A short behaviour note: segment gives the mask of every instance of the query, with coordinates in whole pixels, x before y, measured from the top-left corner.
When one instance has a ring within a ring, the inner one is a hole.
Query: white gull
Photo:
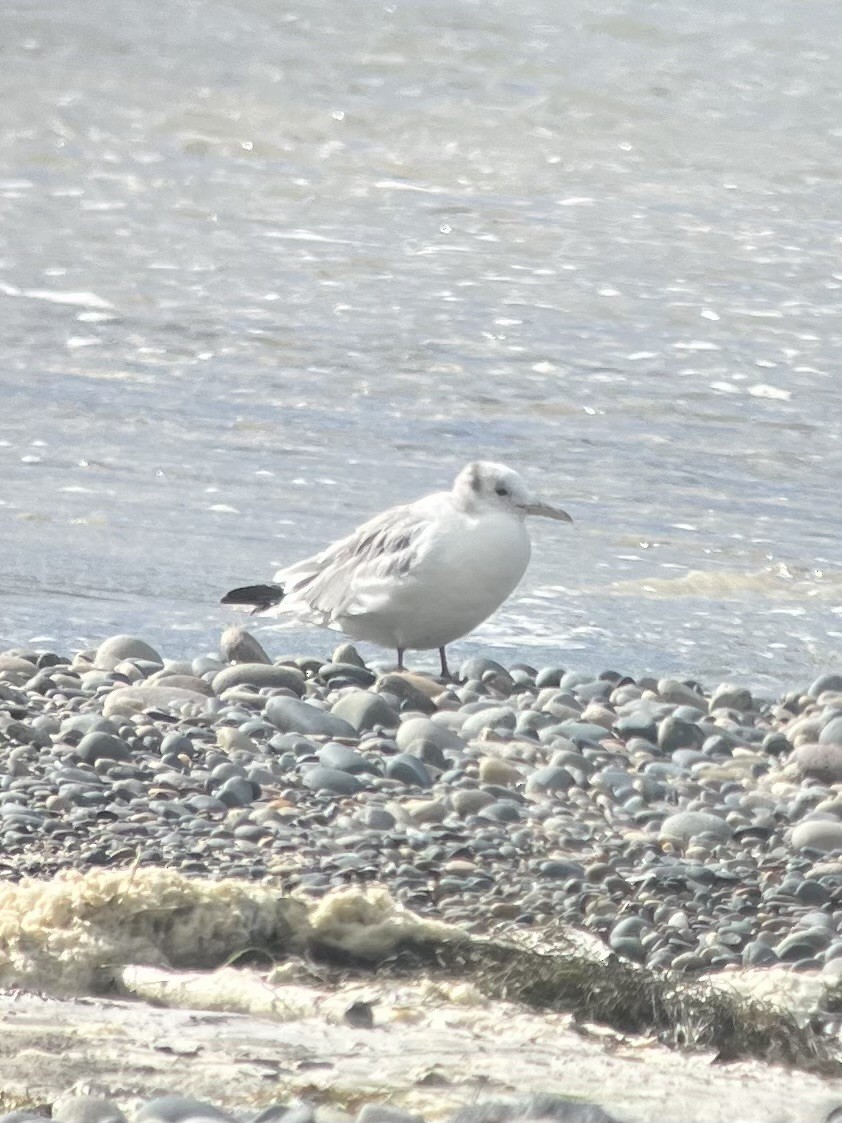
[[[222,603],[250,607],[254,614],[271,617],[291,614],[304,621],[338,630],[353,638],[396,649],[399,670],[406,650],[439,649],[442,676],[449,677],[444,647],[473,630],[502,604],[521,580],[530,559],[531,545],[525,522],[527,514],[571,522],[569,514],[531,496],[521,475],[502,464],[480,461],[469,464],[458,474],[450,491],[438,492],[382,512],[318,554],[275,573],[274,583],[233,589],[222,598]]]

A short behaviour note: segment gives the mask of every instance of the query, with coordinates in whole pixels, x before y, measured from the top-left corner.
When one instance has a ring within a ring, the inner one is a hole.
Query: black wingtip
[[[279,603],[283,599],[284,591],[281,586],[267,584],[242,587],[230,591],[221,598],[220,604],[252,607],[253,612],[261,612]]]

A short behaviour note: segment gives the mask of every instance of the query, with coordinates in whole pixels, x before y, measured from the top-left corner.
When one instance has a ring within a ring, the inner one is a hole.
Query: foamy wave
[[[614,594],[623,595],[648,596],[656,598],[699,597],[709,599],[740,599],[749,593],[776,599],[802,601],[807,598],[833,602],[842,598],[842,574],[836,573],[829,574],[812,571],[795,571],[785,566],[778,566],[751,572],[722,570],[711,571],[691,570],[677,577],[650,577],[615,582],[609,588]]]

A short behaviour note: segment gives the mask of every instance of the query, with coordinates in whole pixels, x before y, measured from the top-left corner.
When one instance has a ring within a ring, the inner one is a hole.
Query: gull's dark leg
[[[403,662],[404,653],[404,649],[397,648],[397,669],[402,672],[405,668]]]
[[[451,679],[452,677],[448,667],[446,656],[446,651],[444,646],[438,648],[441,662],[441,676],[446,679]]]

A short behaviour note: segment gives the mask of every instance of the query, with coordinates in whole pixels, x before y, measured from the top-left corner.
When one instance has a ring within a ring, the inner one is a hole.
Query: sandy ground
[[[597,1102],[629,1123],[820,1123],[842,1100],[842,1082],[753,1063],[717,1065],[709,1055],[680,1055],[642,1039],[627,1038],[596,1027],[574,1030],[567,1016],[539,1013],[481,998],[469,984],[443,990],[428,983],[396,988],[353,985],[328,989],[292,987],[289,1002],[266,1016],[159,1006],[147,1001],[93,998],[53,999],[16,991],[0,995],[0,1109],[49,1105],[70,1089],[112,1096],[127,1112],[141,1099],[166,1091],[186,1092],[243,1114],[300,1096],[354,1112],[365,1102],[386,1100],[436,1120],[464,1103],[541,1091]],[[181,1002],[214,1005],[207,974],[179,975],[144,967],[127,971],[125,985],[153,997],[155,991]],[[374,1001],[374,1028],[354,1028],[343,1021],[342,1011],[357,1000]]]

